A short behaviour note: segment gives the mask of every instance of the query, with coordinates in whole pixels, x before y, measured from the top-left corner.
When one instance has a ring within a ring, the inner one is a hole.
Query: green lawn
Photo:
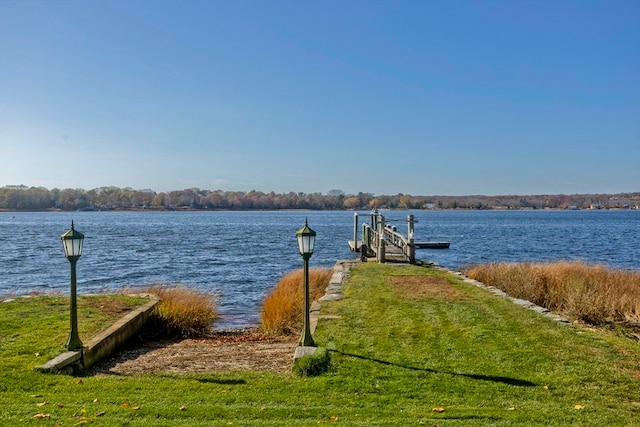
[[[80,378],[36,373],[32,368],[61,351],[68,329],[68,307],[62,298],[36,304],[33,299],[0,304],[0,425],[75,425],[88,422],[103,426],[222,425],[315,425],[322,422],[346,425],[426,425],[430,426],[519,425],[640,425],[640,344],[625,337],[558,324],[434,269],[414,266],[389,266],[369,263],[356,266],[344,290],[345,300],[323,305],[323,314],[341,315],[340,319],[322,320],[314,336],[317,344],[331,350],[332,370],[318,377],[298,378],[293,375],[249,372],[213,372],[205,374],[142,376],[92,376]],[[82,339],[88,340],[87,319],[100,317],[95,312],[89,313],[80,305],[79,321]],[[49,418],[33,418],[37,414],[47,414]],[[94,330],[104,327],[94,321]]]

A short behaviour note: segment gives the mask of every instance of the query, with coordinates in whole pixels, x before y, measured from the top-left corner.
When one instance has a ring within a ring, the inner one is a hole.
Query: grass
[[[223,372],[129,376],[107,375],[80,378],[35,374],[33,351],[54,353],[60,349],[68,321],[63,309],[51,314],[42,307],[34,309],[27,300],[0,305],[0,373],[0,425],[73,425],[89,422],[96,426],[226,426],[230,425],[297,426],[331,423],[352,426],[386,425],[509,426],[637,425],[640,408],[640,344],[615,334],[561,325],[437,270],[414,266],[398,267],[370,263],[358,265],[344,289],[344,300],[323,305],[322,313],[333,317],[320,322],[313,339],[331,353],[332,368],[323,375],[305,378],[262,372]],[[81,310],[80,325],[86,321],[86,312]],[[40,412],[50,418],[33,418]]]
[[[302,329],[303,321],[303,287],[304,281],[303,270],[301,269],[289,273],[283,276],[272,291],[265,297],[261,311],[261,328],[266,334],[275,335],[299,333]],[[311,301],[320,298],[324,293],[332,275],[332,270],[324,268],[310,268],[309,273],[309,295]]]
[[[69,297],[40,295],[27,298],[17,297],[11,301],[0,303],[0,367],[3,374],[11,370],[29,369],[41,364],[65,351],[64,347],[69,333]],[[118,294],[119,295],[78,295],[78,331],[82,341],[87,341],[101,331],[106,329],[135,306],[142,305],[149,300],[145,298]],[[0,383],[0,392],[3,384]]]
[[[599,325],[616,322],[640,322],[640,272],[610,269],[599,265],[590,265],[580,262],[563,262],[552,263],[496,263],[474,266],[465,270],[465,274],[471,278],[501,289],[514,297],[529,300],[552,311],[560,313],[574,320],[578,320],[594,325]]]
[[[155,311],[156,329],[160,328],[162,333],[184,337],[201,337],[209,334],[218,315],[216,310],[217,304],[213,296],[182,286],[153,285],[143,291],[154,294],[160,298],[160,303]]]

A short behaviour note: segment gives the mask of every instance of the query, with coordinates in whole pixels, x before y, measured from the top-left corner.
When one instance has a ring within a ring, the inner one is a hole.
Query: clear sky
[[[89,189],[109,185],[166,191],[196,187],[204,189],[321,193],[334,189],[355,193],[430,195],[600,193],[640,191],[640,0],[574,1],[404,1],[160,0],[28,1],[0,0],[0,184]]]

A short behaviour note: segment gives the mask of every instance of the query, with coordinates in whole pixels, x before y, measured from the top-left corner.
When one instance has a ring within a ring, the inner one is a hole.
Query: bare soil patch
[[[428,276],[392,276],[391,281],[392,285],[398,294],[407,298],[418,298],[416,299],[427,298],[442,297],[452,299],[464,299],[465,295],[449,283],[445,278]]]
[[[82,304],[86,306],[98,309],[108,315],[115,317],[122,316],[129,312],[133,310],[133,308],[129,302],[127,301],[115,299],[97,298],[90,297],[83,299]]]
[[[177,339],[154,341],[144,341],[121,351],[91,368],[92,373],[98,375],[132,375],[166,373],[179,374],[198,372],[245,370],[277,372],[289,372],[292,366],[293,356],[298,340],[295,336],[285,336],[273,337],[264,335],[254,329],[243,329],[235,331],[222,331],[213,333],[210,337],[194,339]]]

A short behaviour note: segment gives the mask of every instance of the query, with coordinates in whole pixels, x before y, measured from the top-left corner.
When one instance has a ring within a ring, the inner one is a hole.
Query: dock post
[[[361,248],[361,252],[364,251],[365,255],[368,257],[370,253],[370,249],[372,246],[372,235],[370,225],[365,223],[366,224],[363,224],[362,234],[363,236]]]
[[[354,237],[353,235],[354,245],[354,252],[358,252],[358,213],[354,211],[354,227],[353,231]]]
[[[374,208],[370,213],[370,225],[373,230],[378,230],[377,220],[378,214],[378,212],[377,208]]]
[[[384,215],[378,215],[378,244],[377,255],[379,263],[385,263],[385,254],[384,223]]]
[[[415,253],[414,230],[414,216],[409,214],[408,219],[408,230],[409,260],[409,264],[415,264]]]

